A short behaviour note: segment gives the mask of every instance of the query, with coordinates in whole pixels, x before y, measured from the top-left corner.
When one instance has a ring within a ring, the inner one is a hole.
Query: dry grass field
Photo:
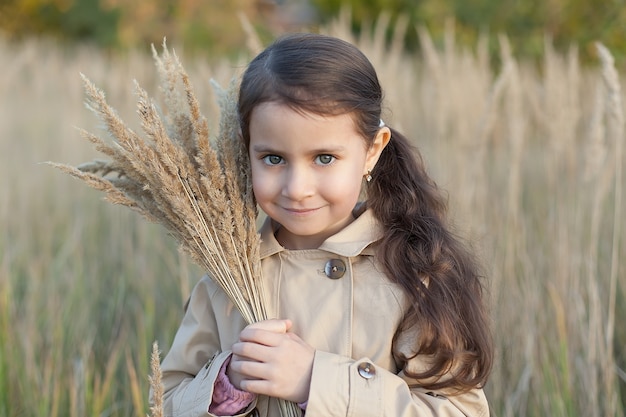
[[[624,416],[626,369],[626,225],[624,219],[624,112],[623,73],[614,70],[608,50],[598,54],[597,67],[580,66],[575,49],[557,54],[547,41],[542,63],[518,61],[501,38],[501,64],[491,67],[483,42],[469,49],[456,46],[452,28],[442,45],[434,47],[427,33],[420,30],[422,53],[414,57],[403,54],[396,44],[384,45],[378,32],[354,40],[376,65],[388,100],[384,120],[416,141],[438,183],[449,192],[450,209],[460,234],[473,241],[486,266],[497,351],[496,365],[486,390],[495,416]],[[132,79],[158,97],[157,74],[151,56],[137,52],[113,56],[91,49],[69,49],[40,40],[13,45],[0,41],[0,372],[0,416],[145,416],[148,411],[147,398],[150,353],[153,340],[167,350],[182,314],[182,305],[201,271],[178,252],[174,242],[162,229],[124,208],[102,202],[102,195],[41,162],[50,161],[77,164],[100,157],[74,127],[102,133],[94,117],[83,105],[81,72],[106,92],[109,103],[138,131]],[[177,50],[212,124],[218,117],[208,79],[214,78],[224,85],[250,57],[237,62],[185,57],[184,50]],[[342,23],[325,30],[349,38]]]

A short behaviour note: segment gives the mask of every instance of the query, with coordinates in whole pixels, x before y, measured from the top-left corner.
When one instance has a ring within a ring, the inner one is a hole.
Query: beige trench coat
[[[268,304],[269,318],[290,318],[293,322],[293,331],[316,349],[306,417],[353,416],[357,417],[406,416],[486,416],[490,413],[482,390],[477,389],[459,396],[447,396],[442,393],[432,393],[418,387],[401,370],[393,355],[409,348],[399,343],[392,348],[392,339],[405,309],[404,296],[399,288],[388,281],[375,261],[373,245],[380,236],[379,225],[368,209],[342,231],[331,237],[315,250],[286,250],[274,238],[271,222],[267,221],[261,229],[262,243],[261,251],[263,275],[269,300]],[[165,416],[207,416],[216,376],[245,322],[224,293],[206,276],[195,287],[186,308],[185,314],[172,346],[162,363]],[[242,415],[249,414],[253,408],[260,417],[279,416],[275,399],[260,396]],[[411,369],[423,368],[424,360],[416,358],[404,365]]]

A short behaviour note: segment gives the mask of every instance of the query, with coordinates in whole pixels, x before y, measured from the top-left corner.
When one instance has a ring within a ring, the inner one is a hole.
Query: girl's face
[[[351,213],[358,199],[363,177],[375,164],[390,135],[388,127],[381,129],[372,146],[368,150],[365,140],[357,131],[349,114],[325,117],[309,113],[299,113],[285,105],[269,102],[257,106],[252,113],[250,123],[250,142],[249,147],[254,193],[259,205],[267,215],[282,225],[276,237],[281,244],[290,249],[306,249],[317,248],[323,241],[343,228],[352,221]]]

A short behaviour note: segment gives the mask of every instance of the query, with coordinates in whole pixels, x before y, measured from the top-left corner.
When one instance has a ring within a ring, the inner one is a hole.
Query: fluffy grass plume
[[[140,135],[128,128],[116,112],[106,101],[105,94],[83,75],[87,107],[99,117],[114,140],[111,144],[86,130],[80,133],[110,160],[96,160],[75,167],[56,163],[49,163],[105,193],[108,201],[131,208],[150,220],[162,224],[180,244],[181,248],[219,284],[233,302],[248,323],[266,319],[259,253],[260,237],[256,229],[257,209],[253,194],[246,150],[240,138],[236,104],[237,84],[234,80],[226,90],[213,81],[220,110],[219,133],[211,138],[207,121],[201,112],[189,78],[177,56],[169,52],[164,42],[161,56],[153,49],[153,54],[159,74],[167,115],[162,115],[148,93],[135,82],[139,114],[144,135]],[[281,401],[282,415],[300,415],[299,408],[294,404]]]
[[[249,323],[265,318],[258,252],[260,240],[256,227],[256,207],[250,184],[248,163],[239,137],[236,110],[236,83],[232,83],[228,90],[224,90],[216,83],[212,83],[218,94],[221,111],[220,130],[212,145],[207,120],[202,115],[188,77],[176,55],[170,54],[165,47],[161,57],[153,50],[159,72],[168,116],[161,115],[153,101],[135,81],[143,137],[127,127],[115,111],[106,101],[105,94],[83,75],[88,107],[102,120],[115,141],[109,143],[90,132],[82,131],[82,135],[111,160],[95,160],[75,167],[56,163],[51,164],[106,194],[107,201],[129,207],[147,218],[164,226],[181,245],[182,249],[214,278],[229,295]]]
[[[149,378],[150,385],[153,391],[154,400],[150,408],[150,413],[149,417],[163,417],[163,394],[164,396],[162,381],[162,375],[160,365],[160,354],[157,342],[154,341],[150,361],[151,374]]]

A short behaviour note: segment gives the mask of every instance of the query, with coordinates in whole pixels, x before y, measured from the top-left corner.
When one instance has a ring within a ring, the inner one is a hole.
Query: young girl
[[[270,320],[247,325],[224,293],[208,278],[201,279],[191,295],[182,324],[162,365],[166,416],[242,415],[279,416],[276,397],[296,402],[307,416],[489,416],[488,406],[482,389],[492,365],[492,346],[479,275],[473,255],[447,229],[444,198],[425,170],[420,157],[406,138],[381,120],[382,91],[373,66],[356,47],[339,39],[315,34],[291,34],[276,41],[251,62],[242,79],[238,104],[243,139],[249,151],[255,198],[268,217],[261,229],[261,256]],[[364,187],[367,199],[358,202]]]

